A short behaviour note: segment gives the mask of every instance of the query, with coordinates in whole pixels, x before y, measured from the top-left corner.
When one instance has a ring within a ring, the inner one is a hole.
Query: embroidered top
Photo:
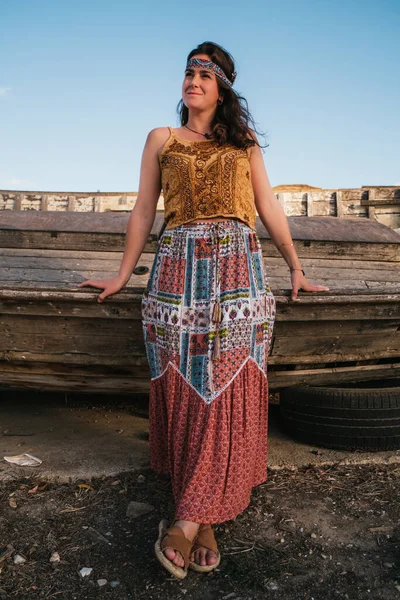
[[[191,141],[180,138],[170,126],[170,135],[160,154],[161,179],[164,198],[164,217],[168,228],[174,228],[179,225],[196,219],[220,216],[225,217],[235,217],[248,224],[252,229],[256,230],[256,212],[249,159],[249,149],[238,148],[230,143],[219,146],[216,140]]]

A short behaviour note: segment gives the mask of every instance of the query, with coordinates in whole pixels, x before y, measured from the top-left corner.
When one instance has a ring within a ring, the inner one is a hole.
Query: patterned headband
[[[229,80],[222,69],[220,67],[210,60],[201,59],[195,58],[191,58],[187,63],[186,70],[192,67],[202,67],[210,71],[214,72],[217,77],[227,85],[231,88],[236,78],[237,73],[235,71],[232,75],[232,81]]]

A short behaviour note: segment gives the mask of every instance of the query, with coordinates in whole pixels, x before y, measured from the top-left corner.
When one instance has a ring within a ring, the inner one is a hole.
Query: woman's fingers
[[[98,281],[87,280],[79,284],[78,287],[80,287],[89,286],[99,288],[103,288],[105,287],[103,283],[104,282]]]
[[[107,297],[118,292],[119,290],[119,288],[113,287],[108,287],[98,296],[97,301],[100,302],[101,302]]]
[[[293,279],[292,288],[292,292],[291,296],[292,300],[296,300],[298,291],[300,290],[308,292],[329,291],[329,287],[322,285],[318,285],[310,283],[304,276],[299,276],[294,275]]]
[[[308,283],[307,285],[303,285],[301,286],[304,291],[328,291],[329,289],[328,287],[321,285],[312,284]]]
[[[97,301],[101,302],[107,297],[118,292],[123,286],[124,284],[119,277],[113,279],[107,280],[101,280],[95,281],[91,280],[87,280],[83,282],[78,285],[79,288],[87,286],[103,289],[104,291],[98,296]]]

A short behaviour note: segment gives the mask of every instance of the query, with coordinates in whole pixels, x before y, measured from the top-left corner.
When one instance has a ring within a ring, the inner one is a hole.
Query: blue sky
[[[302,183],[327,188],[347,188],[365,185],[400,185],[400,83],[399,0],[343,0],[219,1],[194,2],[149,0],[145,2],[89,0],[0,0],[0,189],[54,191],[137,191],[141,156],[148,131],[159,126],[179,126],[176,112],[187,53],[200,42],[211,39],[225,47],[234,56],[238,74],[234,88],[248,100],[250,109],[260,129],[266,133],[265,165],[272,185]]]

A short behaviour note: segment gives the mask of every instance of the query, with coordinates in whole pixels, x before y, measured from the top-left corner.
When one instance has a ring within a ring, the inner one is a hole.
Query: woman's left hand
[[[291,299],[296,301],[298,290],[310,292],[329,291],[328,287],[321,285],[317,285],[310,283],[302,273],[301,271],[296,269],[296,270],[291,271],[291,276],[292,288]]]

